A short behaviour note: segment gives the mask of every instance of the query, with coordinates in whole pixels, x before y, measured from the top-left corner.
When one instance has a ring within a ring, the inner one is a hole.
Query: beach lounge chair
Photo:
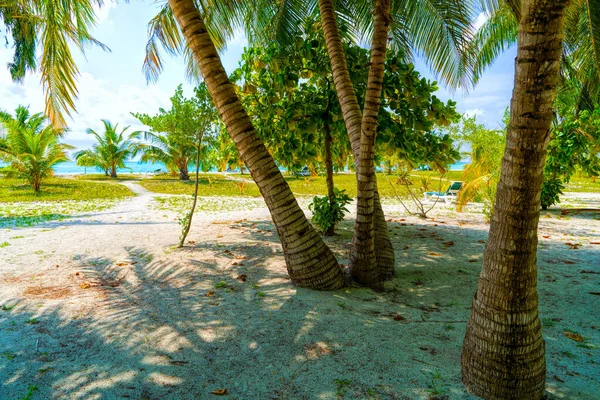
[[[423,195],[425,199],[435,200],[439,201],[442,200],[447,203],[455,202],[461,189],[464,183],[460,181],[454,181],[449,185],[448,189],[444,192],[427,192]]]

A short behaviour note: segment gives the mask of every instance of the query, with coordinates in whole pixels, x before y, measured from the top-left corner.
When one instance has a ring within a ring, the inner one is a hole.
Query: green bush
[[[309,209],[313,212],[312,222],[316,225],[327,235],[332,235],[336,224],[343,220],[345,214],[350,211],[345,207],[351,202],[351,198],[345,193],[345,190],[341,190],[334,189],[334,196],[332,200],[328,196],[318,197],[320,196],[315,196],[309,205]]]

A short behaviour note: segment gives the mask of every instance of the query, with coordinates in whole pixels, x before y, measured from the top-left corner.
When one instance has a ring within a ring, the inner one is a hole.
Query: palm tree
[[[15,117],[5,112],[0,112],[0,122],[4,127],[6,131],[5,137],[0,137],[0,154],[4,155],[3,159],[11,163],[11,168],[15,174],[28,180],[35,192],[39,192],[42,183],[45,178],[53,175],[52,167],[57,164],[68,160],[67,151],[74,147],[60,142],[64,130],[55,128],[47,124],[47,120],[42,113],[30,114],[28,108],[20,106],[16,108]]]
[[[300,286],[322,289],[334,289],[342,287],[344,283],[342,272],[333,254],[307,220],[272,157],[257,134],[239,98],[224,69],[212,38],[202,17],[193,0],[169,0],[169,5],[191,52],[200,70],[215,105],[240,155],[258,186],[270,211],[282,243],[289,274],[293,282]]]
[[[177,171],[173,173],[178,173],[180,180],[189,180],[188,163],[196,157],[197,147],[194,143],[189,141],[178,140],[172,135],[150,132],[144,132],[144,139],[150,144],[140,143],[136,149],[142,153],[141,162],[160,162],[164,164],[169,171]]]
[[[545,347],[538,315],[537,274],[537,233],[540,211],[540,195],[543,178],[544,162],[553,115],[553,106],[559,82],[565,12],[569,0],[523,0],[510,2],[512,11],[519,22],[515,80],[507,134],[507,140],[496,197],[495,209],[491,224],[482,267],[462,350],[462,373],[464,385],[474,394],[487,399],[540,399],[543,395],[545,383]]]
[[[95,25],[95,16],[94,5],[102,6],[103,0],[73,0],[67,1],[49,0],[0,1],[0,18],[14,42],[14,52],[13,61],[8,65],[13,81],[22,82],[28,71],[39,71],[45,95],[45,113],[55,127],[66,127],[65,115],[70,116],[75,107],[75,101],[77,94],[76,79],[79,72],[72,55],[70,46],[73,45],[82,51],[86,45],[95,44],[108,51],[108,48],[91,36],[90,31]],[[37,58],[35,50],[39,47],[43,52]]]
[[[219,49],[238,27],[242,26],[251,42],[267,43],[272,40],[277,40],[284,45],[291,45],[299,22],[315,16],[314,11],[318,3],[321,10],[321,22],[326,35],[330,56],[338,61],[332,63],[336,88],[341,103],[357,169],[360,149],[362,114],[356,97],[352,92],[352,83],[347,73],[347,79],[340,74],[339,69],[347,71],[344,52],[340,36],[356,41],[369,38],[374,23],[372,1],[347,1],[335,2],[338,9],[334,11],[331,1],[310,0],[299,2],[274,2],[270,0],[260,0],[251,2],[215,3],[195,2],[202,8],[208,33]],[[390,44],[393,48],[402,49],[410,60],[415,53],[424,54],[429,64],[444,81],[452,86],[469,84],[469,59],[465,52],[476,13],[470,2],[455,1],[443,2],[428,0],[392,0],[390,11],[394,23],[389,33],[392,39]],[[190,50],[176,26],[172,9],[166,5],[151,22],[149,28],[150,36],[144,66],[147,76],[152,80],[156,79],[163,68],[159,52],[159,43],[170,53],[183,53],[187,61],[189,77],[199,75]],[[374,229],[377,251],[376,258],[380,279],[389,279],[394,273],[394,253],[375,182],[373,186]],[[323,4],[330,14],[324,15]],[[331,48],[331,39],[338,44]]]
[[[107,176],[110,174],[111,178],[117,178],[117,168],[125,168],[125,161],[130,157],[135,155],[137,144],[133,139],[139,138],[139,132],[134,132],[128,135],[125,134],[127,127],[118,132],[118,124],[113,125],[109,120],[102,120],[104,127],[104,131],[101,135],[92,129],[88,129],[87,133],[94,136],[97,142],[92,149],[79,151],[74,155],[77,161],[77,165],[84,166],[94,166],[104,171]]]

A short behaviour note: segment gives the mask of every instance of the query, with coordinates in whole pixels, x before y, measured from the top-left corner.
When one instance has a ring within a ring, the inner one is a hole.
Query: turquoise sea
[[[136,161],[127,161],[125,169],[118,169],[119,174],[135,173],[138,174],[152,173],[158,170],[165,173],[167,170],[163,163],[144,163]],[[92,167],[83,167],[77,166],[73,160],[68,162],[60,163],[53,168],[56,175],[67,174],[95,174],[102,173],[104,172]],[[459,171],[464,169],[464,168],[470,161],[467,160],[459,162],[450,166],[450,171]],[[190,170],[191,172],[194,166],[190,166]],[[3,167],[2,163],[0,163],[0,167]]]

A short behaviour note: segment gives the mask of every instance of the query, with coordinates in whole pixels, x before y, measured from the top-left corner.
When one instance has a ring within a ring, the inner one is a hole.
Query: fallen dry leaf
[[[564,383],[564,380],[559,377],[556,375],[554,375],[553,378],[557,381],[563,383]]]
[[[208,297],[213,297],[215,293],[212,291],[210,291],[206,293],[205,296]]]
[[[598,241],[590,241],[590,244],[593,245],[600,245],[600,242]]]
[[[224,235],[218,235],[215,237],[220,238],[224,237],[222,236]]]
[[[399,313],[392,318],[396,321],[401,321],[406,319],[406,318],[402,316]]]
[[[409,246],[405,245],[403,248],[403,250],[408,250],[409,248]]]
[[[564,264],[577,264],[573,261],[569,260],[564,260],[564,262],[563,260]]]
[[[479,260],[475,259],[469,259],[468,262],[473,263],[471,262],[476,262]]]
[[[483,244],[485,244],[485,241],[483,240],[478,240],[478,243]]]
[[[91,287],[91,284],[86,282],[83,283],[79,286],[83,289],[87,289]]]
[[[445,247],[449,247],[454,245],[454,242],[452,241],[447,241],[442,243]]]
[[[235,257],[237,258],[235,259],[239,259],[242,260],[246,258],[246,256],[244,255],[239,255]]]
[[[243,282],[246,282],[247,278],[247,275],[246,274],[243,274],[239,275],[236,279]]]
[[[118,262],[117,261],[116,266],[125,266],[131,264],[127,262]]]
[[[433,252],[429,252],[428,255],[435,257],[439,257],[442,255],[439,253]]]
[[[546,239],[551,237],[549,236],[551,235],[543,235],[542,237]]]
[[[211,391],[212,394],[222,396],[220,395],[224,395],[228,393],[228,389],[224,388],[225,389],[220,389]]]
[[[566,336],[570,339],[575,341],[578,342],[583,342],[584,340],[581,334],[565,331],[564,334]]]
[[[190,240],[189,239],[188,244],[194,244],[197,242]]]

